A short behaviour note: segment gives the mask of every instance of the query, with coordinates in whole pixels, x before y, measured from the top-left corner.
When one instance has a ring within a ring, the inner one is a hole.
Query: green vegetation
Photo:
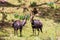
[[[31,7],[35,7],[37,5],[36,2],[32,2],[34,3],[31,3]]]
[[[44,19],[44,18],[35,17],[34,19],[39,19],[40,21],[42,21],[43,24],[43,33],[40,32],[40,35],[39,36],[31,36],[33,32],[32,32],[32,28],[31,28],[30,20],[27,21],[27,23],[24,28],[24,27],[22,32],[23,33],[23,37],[19,37],[19,34],[18,34],[18,36],[14,36],[14,31],[12,27],[7,27],[7,28],[1,29],[1,31],[0,31],[0,37],[6,40],[37,40],[38,39],[38,40],[56,40],[57,35],[60,35],[60,34],[56,34],[56,32],[59,32],[60,29],[59,29],[60,23],[59,24],[54,22],[53,20],[50,19]],[[13,17],[11,19],[10,18],[7,18],[11,20]],[[3,30],[5,30],[3,31]],[[9,14],[10,15],[10,14]],[[58,29],[57,29],[58,28]],[[19,30],[18,30],[19,31]],[[37,32],[37,31],[36,31]],[[18,32],[19,33],[19,32]]]
[[[40,6],[38,7],[40,10],[38,10],[42,12],[41,15],[38,17],[35,16],[34,19],[37,19],[40,20],[43,23],[43,33],[40,32],[40,35],[39,36],[31,36],[33,32],[32,32],[31,22],[30,22],[30,15],[29,14],[30,12],[28,12],[26,11],[26,13],[21,12],[23,11],[23,8],[21,7],[17,10],[17,7],[5,7],[3,11],[6,11],[7,13],[5,13],[7,15],[7,20],[3,20],[7,22],[13,22],[11,20],[16,20],[16,19],[23,20],[24,17],[27,17],[28,20],[27,21],[26,25],[24,26],[23,31],[22,31],[23,37],[19,37],[20,36],[20,31],[18,30],[18,35],[14,36],[14,30],[13,27],[10,26],[5,26],[1,28],[1,26],[0,26],[0,38],[1,40],[57,40],[58,37],[60,37],[60,11],[59,11],[60,8],[59,8],[60,6],[54,3],[49,3],[47,5],[51,7],[54,7],[54,8],[44,8],[44,6],[41,7]],[[36,6],[37,4],[40,4],[40,2],[42,3],[43,1],[39,1],[39,0],[30,0],[31,1],[25,2],[28,7],[30,5],[33,6],[33,7]],[[17,0],[8,0],[8,2],[12,3],[12,4],[15,4],[15,5],[20,4],[20,0],[17,1]],[[1,22],[3,16],[2,13],[0,13],[0,22]],[[21,2],[22,5],[24,2],[23,0]],[[10,12],[13,11],[14,13],[9,13]],[[2,7],[0,8],[1,11]],[[27,9],[31,10],[30,8]],[[36,3],[38,3],[36,4]],[[46,9],[48,9],[46,10]],[[27,14],[27,13],[29,13]],[[18,1],[19,1],[19,2]],[[30,3],[31,3],[31,4]],[[26,14],[26,15],[25,14]],[[0,25],[1,25],[1,24]],[[37,31],[36,32],[37,32]]]
[[[30,15],[22,15],[14,14],[14,18],[16,18],[17,20],[17,18],[21,20],[22,20],[26,17],[28,21],[30,17]]]

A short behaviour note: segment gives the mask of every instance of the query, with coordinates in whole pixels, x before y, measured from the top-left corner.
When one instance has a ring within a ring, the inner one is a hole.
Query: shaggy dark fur
[[[14,33],[16,34],[17,33],[18,34],[17,30],[18,31],[19,28],[20,30],[20,36],[22,36],[22,29],[25,24],[26,24],[26,20],[25,18],[22,22],[19,20],[14,21],[12,25],[14,29]]]
[[[37,8],[34,8],[32,12],[33,14],[34,15],[38,13]]]
[[[37,29],[38,33],[38,36],[39,34],[40,29],[42,33],[42,29],[43,25],[39,20],[34,20],[33,18],[35,17],[31,16],[31,23],[33,31],[33,36],[35,31],[35,35],[36,34],[35,30]]]

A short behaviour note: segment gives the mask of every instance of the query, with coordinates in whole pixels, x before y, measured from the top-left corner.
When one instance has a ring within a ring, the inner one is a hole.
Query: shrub
[[[26,17],[27,20],[29,20],[30,16],[29,14],[25,15],[22,15],[14,14],[14,18],[18,18],[18,19],[22,20]]]
[[[14,14],[14,18],[18,18],[20,16],[18,14]]]
[[[34,2],[30,4],[31,7],[35,7],[37,5],[36,2]]]
[[[54,8],[54,5],[53,7],[54,3],[53,2],[49,2],[46,4],[52,8]]]

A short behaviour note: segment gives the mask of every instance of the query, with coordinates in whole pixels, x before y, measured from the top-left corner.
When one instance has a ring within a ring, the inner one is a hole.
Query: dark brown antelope
[[[34,15],[38,13],[38,12],[37,8],[33,8],[32,12],[33,14]]]
[[[15,35],[19,33],[17,32],[19,28],[20,30],[20,36],[22,36],[22,31],[23,27],[26,23],[26,19],[27,20],[25,17],[23,21],[17,20],[13,22],[12,26],[14,29],[14,33]]]
[[[34,19],[33,20],[34,16],[31,16],[30,20],[31,22],[33,33],[33,35],[37,33],[35,32],[37,28],[38,34],[39,36],[39,33],[40,29],[42,33],[42,31],[43,23],[42,25],[41,21]]]

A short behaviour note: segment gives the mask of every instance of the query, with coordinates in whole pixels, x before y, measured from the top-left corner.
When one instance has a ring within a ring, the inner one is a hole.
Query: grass
[[[18,36],[14,36],[14,31],[12,27],[3,28],[8,32],[3,33],[1,29],[0,34],[1,35],[3,35],[1,37],[5,39],[6,40],[38,40],[36,39],[41,40],[56,40],[56,38],[59,34],[60,36],[59,31],[60,29],[59,28],[60,24],[56,23],[52,20],[51,19],[47,19],[36,17],[33,19],[39,19],[43,24],[43,33],[41,33],[41,31],[39,36],[31,36],[33,32],[32,33],[31,23],[30,25],[30,20],[28,20],[26,24],[23,28],[22,35],[23,33],[23,37],[19,37],[20,34],[18,29]],[[10,16],[7,18],[11,20],[13,17],[11,19],[9,18]],[[7,34],[9,36],[6,36]],[[4,34],[5,36],[3,37]],[[57,30],[57,34],[56,32]],[[13,15],[12,14],[12,16],[13,16]],[[37,31],[36,32],[37,34]]]
[[[58,36],[59,38],[60,36],[60,23],[55,23],[54,20],[50,19],[45,18],[47,19],[36,17],[34,18],[42,21],[41,22],[43,23],[43,33],[41,33],[41,31],[39,36],[31,36],[33,32],[32,33],[31,23],[30,25],[30,20],[28,20],[26,25],[24,27],[22,32],[23,36],[24,37],[19,37],[20,34],[19,31],[18,29],[18,36],[14,36],[14,31],[12,27],[8,26],[7,28],[1,29],[0,30],[0,37],[1,39],[10,40],[56,40]],[[18,15],[23,15],[23,11],[22,13],[23,9],[21,8],[17,10],[15,9],[17,8],[9,7],[5,7],[5,11],[9,11],[7,12],[14,11],[16,13],[20,14]],[[6,14],[8,15],[7,20],[8,18],[7,22],[9,20],[16,19],[13,17],[13,13],[11,14]],[[6,0],[9,2],[16,5],[20,3],[16,3],[19,1],[15,0]],[[30,1],[31,2],[35,1],[39,4],[41,1],[41,3],[45,0],[40,1],[40,0],[37,1],[38,0],[30,0],[27,2],[26,3],[28,6]],[[2,16],[3,15],[0,15],[0,21]],[[46,2],[48,0],[44,1]],[[37,34],[37,31],[36,32]]]

